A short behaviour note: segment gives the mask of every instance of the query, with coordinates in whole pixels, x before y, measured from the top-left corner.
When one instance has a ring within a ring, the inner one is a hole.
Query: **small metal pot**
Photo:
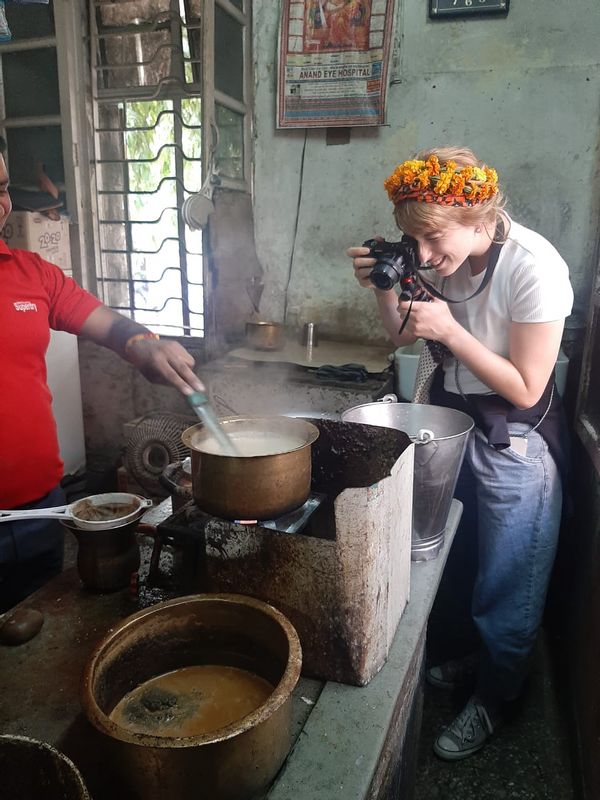
[[[192,450],[192,479],[194,500],[199,508],[211,514],[225,519],[262,520],[275,518],[302,505],[310,495],[311,479],[311,445],[319,436],[319,428],[305,420],[281,416],[262,417],[256,416],[234,416],[221,418],[220,423],[235,445],[236,439],[242,440],[245,433],[260,437],[266,442],[272,437],[284,437],[295,444],[287,450],[264,455],[225,456],[206,451],[210,436],[200,424],[191,427],[182,433],[182,441]]]
[[[22,736],[0,735],[0,768],[2,797],[25,800],[91,800],[80,773],[71,760],[47,743]]]
[[[106,636],[93,653],[83,675],[82,706],[89,721],[106,736],[107,754],[125,784],[141,798],[177,798],[181,800],[247,800],[263,792],[278,772],[291,747],[291,715],[292,693],[300,675],[301,649],[297,633],[287,618],[273,607],[254,598],[228,594],[207,594],[184,597],[157,604],[126,619]],[[223,728],[197,736],[183,737],[165,737],[128,731],[109,718],[112,710],[129,691],[154,677],[185,667],[204,664],[233,666],[248,670],[270,682],[274,688],[263,704],[243,718]]]
[[[267,350],[269,351],[282,349],[285,342],[285,329],[283,324],[274,322],[258,321],[254,322],[250,321],[246,323],[246,342],[249,347],[259,350]]]
[[[125,588],[130,585],[132,574],[138,570],[140,563],[140,551],[136,536],[138,520],[109,530],[90,531],[81,529],[67,521],[62,521],[63,526],[71,530],[78,541],[77,568],[80,579],[85,588],[92,592],[109,593]]]

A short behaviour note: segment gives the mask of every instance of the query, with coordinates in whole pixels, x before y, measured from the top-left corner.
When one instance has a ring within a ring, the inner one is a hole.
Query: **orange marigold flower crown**
[[[466,166],[459,169],[454,161],[440,162],[436,155],[431,155],[426,161],[418,160],[408,160],[397,166],[393,172],[384,182],[384,186],[391,201],[395,204],[408,200],[454,206],[471,206],[489,199],[498,192],[498,177],[495,169],[487,166],[480,167]]]

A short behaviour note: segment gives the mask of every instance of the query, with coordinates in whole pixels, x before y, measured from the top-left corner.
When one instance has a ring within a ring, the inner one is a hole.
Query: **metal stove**
[[[228,592],[247,594],[269,602],[286,614],[298,630],[303,650],[303,674],[313,677],[360,685],[366,684],[385,662],[399,619],[408,599],[410,568],[413,460],[413,445],[405,434],[393,429],[328,420],[312,420],[320,429],[319,439],[313,444],[312,493],[303,506],[273,521],[230,521],[211,516],[190,502],[158,526],[147,584],[161,586],[160,551],[166,543],[176,552],[171,588],[175,593]]]

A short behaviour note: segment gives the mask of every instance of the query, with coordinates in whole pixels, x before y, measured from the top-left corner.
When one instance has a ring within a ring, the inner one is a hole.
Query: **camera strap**
[[[435,287],[418,275],[418,281],[431,295],[448,303],[458,303],[465,302],[473,298],[482,292],[490,282],[495,268],[504,242],[502,241],[493,241],[489,253],[489,258],[481,284],[470,296],[462,299],[452,299],[447,297]],[[397,334],[402,335],[410,316],[414,295],[410,299],[408,311]]]
[[[495,268],[504,242],[493,241],[489,253],[488,263],[485,269],[485,273],[482,281],[478,288],[468,297],[460,299],[452,299],[447,297],[418,274],[418,280],[427,290],[431,295],[448,303],[456,303],[465,302],[473,298],[482,292],[490,282]]]

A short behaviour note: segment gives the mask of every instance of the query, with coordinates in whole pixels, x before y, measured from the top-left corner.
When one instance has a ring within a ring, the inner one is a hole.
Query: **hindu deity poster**
[[[279,61],[277,123],[279,128],[358,126],[378,125],[384,122],[388,67],[394,12],[394,0],[283,0],[279,40]]]

